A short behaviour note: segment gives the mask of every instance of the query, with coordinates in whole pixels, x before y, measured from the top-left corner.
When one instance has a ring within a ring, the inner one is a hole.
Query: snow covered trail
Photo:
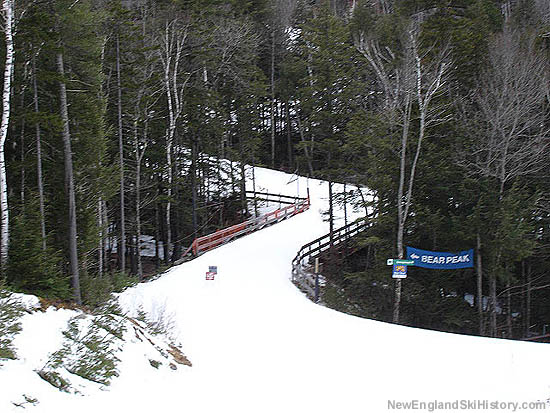
[[[407,402],[411,400],[432,401],[479,400],[519,402],[549,399],[550,395],[550,350],[549,345],[455,335],[393,325],[346,315],[312,303],[290,283],[291,261],[300,246],[328,232],[328,224],[322,221],[320,211],[327,209],[327,185],[311,180],[309,184],[312,204],[310,210],[216,249],[171,270],[156,281],[137,285],[119,296],[122,307],[135,312],[139,308],[174,322],[174,332],[183,345],[183,351],[193,364],[192,368],[179,368],[176,372],[152,370],[147,362],[128,354],[122,359],[119,376],[108,391],[95,391],[88,397],[71,396],[42,399],[32,411],[51,412],[94,412],[103,411],[216,413],[225,412],[253,413],[276,412],[388,412],[388,400]],[[290,175],[258,168],[256,174],[259,185],[274,193],[295,194],[299,185],[300,196],[305,196],[307,184],[305,179],[287,185]],[[215,281],[205,281],[205,273],[212,264],[219,268]]]
[[[398,326],[352,317],[314,304],[308,300],[290,283],[291,261],[300,246],[328,231],[327,223],[322,221],[320,210],[327,210],[327,185],[309,181],[312,205],[309,211],[219,248],[173,270],[156,282],[140,285],[122,295],[121,300],[127,308],[142,305],[147,309],[165,308],[168,313],[174,314],[184,352],[193,363],[193,367],[183,372],[173,384],[173,392],[163,387],[152,393],[164,402],[166,411],[215,412],[350,412],[385,411],[389,400],[432,400],[453,401],[457,399],[516,401],[530,401],[550,398],[550,347],[545,345],[454,335]],[[289,184],[289,175],[258,168],[256,177],[261,186],[275,193],[293,194],[299,183]],[[218,265],[218,275],[214,282],[204,280],[209,265]],[[307,184],[303,178],[299,184],[300,195],[305,195]]]

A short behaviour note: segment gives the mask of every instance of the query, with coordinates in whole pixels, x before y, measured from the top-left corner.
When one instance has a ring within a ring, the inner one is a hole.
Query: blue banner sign
[[[407,258],[411,259],[415,261],[415,266],[434,269],[451,269],[468,268],[473,267],[473,249],[456,253],[430,251],[407,247]]]

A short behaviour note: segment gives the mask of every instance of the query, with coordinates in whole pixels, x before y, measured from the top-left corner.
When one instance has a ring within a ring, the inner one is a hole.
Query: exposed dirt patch
[[[64,309],[81,311],[90,315],[91,311],[87,306],[79,305],[73,302],[53,299],[49,299],[40,297],[38,297],[40,302],[41,307],[37,310],[43,312],[47,310],[49,307],[53,307],[57,309]]]
[[[187,366],[192,367],[192,363],[189,360],[181,351],[181,350],[176,347],[172,345],[169,345],[168,353],[171,355],[178,364],[186,365]]]

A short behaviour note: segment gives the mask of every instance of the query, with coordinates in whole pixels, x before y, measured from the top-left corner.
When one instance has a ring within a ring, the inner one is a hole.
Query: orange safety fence
[[[255,231],[273,223],[280,221],[305,211],[310,207],[309,194],[307,198],[296,198],[298,202],[284,207],[268,213],[261,216],[252,218],[246,221],[195,239],[184,255],[184,256],[191,252],[194,257],[219,246],[231,240],[251,232]]]

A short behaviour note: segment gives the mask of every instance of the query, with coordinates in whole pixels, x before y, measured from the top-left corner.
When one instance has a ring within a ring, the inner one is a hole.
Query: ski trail
[[[327,210],[327,184],[309,180],[311,208],[305,212],[217,248],[191,261],[173,268],[157,280],[130,288],[118,297],[123,308],[135,315],[141,308],[153,317],[173,323],[172,333],[182,344],[182,351],[194,365],[173,371],[166,367],[152,369],[146,352],[138,344],[129,342],[121,356],[120,375],[106,391],[92,389],[87,397],[63,394],[52,388],[36,407],[28,408],[34,412],[98,412],[102,411],[219,413],[388,412],[390,402],[431,401],[451,402],[475,400],[521,402],[547,399],[550,395],[550,349],[549,345],[456,335],[400,326],[349,316],[312,303],[290,281],[292,259],[302,245],[328,232],[328,224],[323,221],[322,212]],[[257,168],[258,190],[263,187],[274,193],[305,196],[308,182],[304,179],[288,184],[290,176],[284,173]],[[210,265],[219,267],[215,281],[204,280]],[[27,390],[33,393],[34,381]],[[388,270],[388,283],[391,287],[391,276]],[[336,226],[343,224],[341,217]]]

